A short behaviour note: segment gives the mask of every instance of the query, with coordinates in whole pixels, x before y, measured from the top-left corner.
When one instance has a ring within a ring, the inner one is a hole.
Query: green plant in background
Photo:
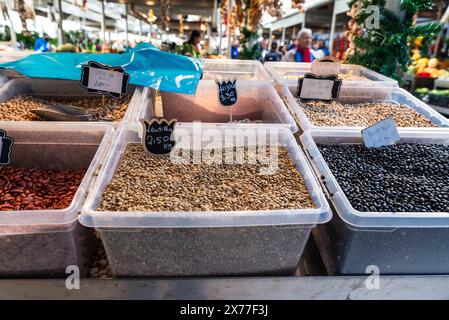
[[[2,31],[0,31],[0,41],[10,41],[11,39],[10,29],[9,26],[4,26]]]
[[[242,32],[241,32],[239,40],[242,45],[243,50],[239,54],[238,59],[247,60],[258,60],[261,56],[260,48],[258,42],[257,43],[258,36],[257,32],[252,32],[248,29],[247,28],[243,28]]]
[[[373,13],[366,10],[368,6],[378,6],[380,15],[379,29],[364,29],[353,39],[356,46],[354,54],[347,57],[349,63],[362,65],[379,72],[389,77],[400,80],[399,70],[405,71],[411,62],[410,53],[411,38],[422,36],[429,38],[437,36],[441,29],[441,25],[437,23],[432,23],[420,26],[415,26],[414,22],[415,16],[419,11],[433,8],[433,1],[429,0],[403,0],[401,4],[401,11],[404,17],[399,17],[386,8],[386,0],[352,0],[347,4],[351,7],[356,3],[360,3],[360,10],[355,19],[358,25],[365,27],[365,22]]]
[[[36,32],[24,31],[20,33],[17,33],[17,41],[22,44],[24,49],[34,50],[34,45],[36,40],[39,36],[39,33]]]

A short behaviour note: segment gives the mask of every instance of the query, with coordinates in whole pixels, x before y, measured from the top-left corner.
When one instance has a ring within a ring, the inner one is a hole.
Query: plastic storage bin
[[[19,95],[31,96],[39,98],[56,100],[60,99],[67,100],[75,100],[88,98],[91,99],[98,99],[101,104],[101,99],[99,95],[95,94],[89,94],[85,93],[84,89],[80,86],[78,81],[55,79],[27,78],[20,78],[8,81],[0,90],[0,103],[9,100]],[[128,91],[132,97],[127,110],[123,118],[120,122],[101,122],[107,124],[112,124],[117,127],[121,123],[132,123],[137,122],[141,111],[147,104],[150,104],[150,88],[138,87],[130,85]],[[24,121],[22,122],[30,123],[30,121]],[[7,121],[0,121],[2,123]]]
[[[228,79],[247,80],[272,81],[272,79],[259,61],[241,60],[217,59],[204,59],[203,68],[203,80],[230,80]]]
[[[266,62],[263,66],[271,76],[277,84],[297,87],[298,82],[298,78],[304,76],[304,74],[312,72],[312,63],[281,62]],[[357,87],[364,87],[364,88],[377,86],[384,87],[398,87],[397,81],[362,66],[349,64],[342,64],[341,66],[340,73],[344,75],[352,74],[356,76],[362,76],[368,79],[364,80],[343,80],[342,86]]]
[[[29,167],[45,169],[75,169],[86,168],[87,171],[69,207],[61,210],[52,209],[42,210],[0,211],[0,277],[44,277],[67,276],[65,272],[67,267],[71,265],[78,266],[82,274],[91,249],[95,245],[93,237],[93,231],[79,224],[77,218],[91,182],[96,174],[101,158],[110,144],[113,130],[111,126],[99,124],[86,125],[64,124],[56,123],[49,127],[42,123],[10,123],[1,123],[0,128],[6,131],[8,136],[12,137],[15,141],[13,149],[11,164],[17,167]]]
[[[359,87],[346,87],[346,89],[341,91],[338,101],[352,104],[364,102],[376,102],[385,101],[398,104],[403,104],[416,111],[428,119],[434,124],[440,127],[449,127],[449,120],[433,109],[403,89],[397,88],[369,88],[370,93],[366,94],[363,89],[361,92]],[[294,96],[296,93],[296,87],[291,87],[283,86],[281,94],[284,98],[289,109],[300,126],[303,131],[310,130],[335,130],[362,129],[363,127],[356,127],[337,126],[333,127],[327,126],[317,126],[312,123],[300,106],[301,102],[298,102]],[[401,129],[418,129],[414,127],[404,127]],[[420,128],[428,130],[430,128]]]
[[[86,200],[80,220],[83,225],[96,228],[100,233],[113,274],[120,277],[133,276],[200,276],[223,275],[288,274],[292,274],[297,266],[312,228],[317,224],[325,223],[331,216],[328,205],[304,156],[291,133],[286,128],[271,128],[278,131],[278,143],[287,147],[292,158],[295,162],[316,207],[311,209],[260,211],[245,211],[153,212],[114,212],[97,210],[104,190],[112,178],[127,144],[140,142],[140,126],[127,126],[120,127],[116,133],[115,142],[109,153],[106,161]],[[192,127],[185,126],[182,133],[174,133],[184,139],[192,135]],[[244,135],[240,133],[239,137],[248,137],[252,134]],[[215,126],[222,132],[226,128]],[[215,141],[221,146],[222,140]],[[209,143],[204,141],[201,148]],[[255,130],[252,135],[261,132]],[[252,131],[259,126],[253,126]]]
[[[430,212],[426,213],[398,212],[360,212],[353,208],[325,162],[317,147],[316,143],[331,144],[347,144],[362,143],[361,133],[354,130],[349,131],[309,131],[300,137],[314,170],[324,186],[330,200],[336,211],[331,222],[325,225],[319,226],[313,232],[326,268],[330,274],[341,274],[346,275],[370,273],[366,269],[371,266],[376,266],[379,270],[381,275],[392,274],[449,274],[449,212]],[[417,143],[449,145],[449,131],[445,130],[425,131],[400,131],[401,143]]]
[[[222,123],[228,123],[231,121],[229,108],[221,105],[218,98],[218,88],[216,83],[212,81],[200,81],[195,95],[182,94],[167,92],[161,92],[162,104],[162,110],[156,110],[156,104],[149,104],[143,110],[140,118],[151,119],[157,116],[162,117],[168,120],[175,119],[179,122],[191,122],[198,121],[217,124]],[[238,99],[236,104],[231,107],[232,117],[232,121],[238,121],[247,120],[256,121],[260,123],[266,123],[283,125],[287,127],[293,132],[297,132],[298,128],[295,121],[289,112],[284,103],[272,85],[267,82],[244,81],[237,84],[237,91]]]

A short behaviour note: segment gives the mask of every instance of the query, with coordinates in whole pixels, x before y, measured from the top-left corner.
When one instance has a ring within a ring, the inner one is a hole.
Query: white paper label
[[[311,72],[316,75],[322,76],[334,74],[337,75],[340,73],[340,65],[339,63],[331,62],[314,62],[313,64],[312,62],[312,67]]]
[[[399,134],[396,126],[394,121],[392,117],[389,117],[367,128],[362,130],[362,135],[364,143],[367,148],[374,148],[391,145],[400,140]]]
[[[330,80],[316,79],[304,78],[303,81],[300,96],[301,99],[306,99],[332,100],[332,92],[334,84],[334,81]]]
[[[92,89],[121,94],[122,90],[123,82],[123,73],[115,71],[101,69],[89,67],[89,71],[88,88]]]

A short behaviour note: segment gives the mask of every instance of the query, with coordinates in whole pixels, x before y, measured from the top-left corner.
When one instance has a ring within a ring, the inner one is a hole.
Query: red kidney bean
[[[82,179],[86,171],[85,169],[75,170],[65,170],[61,171],[55,170],[27,169],[8,166],[0,168],[0,211],[23,210],[62,209],[66,208],[70,205]]]

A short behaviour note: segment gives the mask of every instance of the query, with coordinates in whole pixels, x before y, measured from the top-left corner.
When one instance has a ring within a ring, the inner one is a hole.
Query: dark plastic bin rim
[[[313,169],[319,178],[322,174],[332,179],[326,179],[327,185],[331,184],[333,188],[337,190],[330,199],[334,206],[339,217],[347,224],[355,228],[365,229],[365,231],[379,231],[383,228],[449,228],[449,212],[393,212],[389,213],[371,212],[362,212],[353,208],[324,159],[322,155],[319,151],[313,138],[314,136],[327,137],[356,137],[361,139],[361,132],[358,130],[330,130],[326,131],[314,130],[304,132],[300,139],[304,146],[307,156],[312,164]],[[436,130],[399,130],[399,134],[401,138],[424,138],[423,133],[428,138],[433,138],[442,139],[445,143],[442,144],[449,144],[449,129],[438,129]],[[310,149],[312,149],[318,158],[318,160],[323,167],[324,172],[321,172],[316,166],[317,159],[310,160]],[[343,208],[337,202],[341,201]],[[326,192],[329,196],[328,186]],[[388,229],[384,231],[392,231]]]

